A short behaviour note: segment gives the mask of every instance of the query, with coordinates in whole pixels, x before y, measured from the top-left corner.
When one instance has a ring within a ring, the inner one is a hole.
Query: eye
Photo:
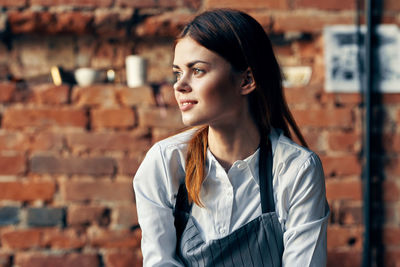
[[[193,68],[193,74],[197,76],[202,74],[206,72],[205,71],[199,68]]]
[[[181,78],[182,74],[182,72],[178,71],[173,71],[173,73],[177,81]]]

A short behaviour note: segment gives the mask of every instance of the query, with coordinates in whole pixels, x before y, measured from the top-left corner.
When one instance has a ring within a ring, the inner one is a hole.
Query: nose
[[[183,93],[192,91],[191,90],[191,88],[187,80],[186,75],[182,75],[174,84],[173,86],[174,90]]]

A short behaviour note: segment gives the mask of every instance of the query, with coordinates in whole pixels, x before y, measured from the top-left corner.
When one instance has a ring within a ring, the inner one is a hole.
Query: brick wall
[[[324,92],[323,26],[334,24],[353,24],[356,18],[355,1],[279,0],[158,0],[81,0],[0,0],[0,267],[11,266],[25,267],[48,266],[105,266],[110,267],[141,266],[140,237],[132,187],[132,178],[147,149],[156,141],[181,128],[180,116],[173,99],[171,84],[172,40],[183,24],[199,11],[214,7],[231,7],[245,10],[257,18],[271,35],[281,66],[309,66],[313,70],[310,82],[305,86],[285,89],[288,102],[312,149],[319,154],[323,162],[326,175],[327,196],[332,212],[328,233],[328,266],[360,266],[363,241],[361,163],[359,158],[362,148],[362,98],[357,94],[334,94]],[[383,244],[384,266],[400,266],[400,169],[398,164],[400,151],[400,131],[397,126],[400,116],[400,93],[373,97],[379,100],[374,112],[376,121],[380,124],[374,133],[374,163],[379,163],[374,185],[376,239]],[[52,84],[49,74],[50,66],[59,65],[68,73],[79,67],[88,66],[101,70],[112,68],[116,73],[116,82],[83,87],[68,83],[58,86]],[[124,58],[133,52],[148,59],[148,85],[138,88],[125,87]],[[400,2],[396,0],[385,0],[382,22],[400,25]]]

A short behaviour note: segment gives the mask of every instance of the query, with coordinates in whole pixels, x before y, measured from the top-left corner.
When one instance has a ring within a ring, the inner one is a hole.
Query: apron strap
[[[174,216],[174,224],[176,232],[177,242],[177,251],[179,251],[179,246],[182,235],[185,229],[190,216],[190,212],[191,210],[192,204],[189,204],[188,195],[188,194],[185,183],[183,182],[184,183],[180,184],[176,198],[176,202],[175,207],[173,212]]]
[[[259,175],[260,193],[261,199],[262,213],[274,212],[275,208],[273,190],[273,180],[272,171],[273,161],[271,143],[269,139],[265,139],[263,138],[260,143],[259,171]]]

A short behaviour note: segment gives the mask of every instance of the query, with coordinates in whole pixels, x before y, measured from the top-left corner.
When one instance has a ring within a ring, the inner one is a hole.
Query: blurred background
[[[345,0],[56,0],[0,0],[0,267],[78,266],[91,267],[103,266],[110,267],[141,266],[140,235],[132,187],[132,179],[139,164],[152,144],[183,127],[173,96],[171,69],[174,37],[194,15],[209,8],[224,7],[236,8],[248,12],[258,20],[269,34],[285,76],[285,93],[291,109],[311,149],[320,155],[325,169],[327,196],[331,209],[328,237],[328,266],[361,266],[365,225],[363,213],[363,165],[365,161],[365,131],[370,134],[370,160],[371,187],[370,191],[371,235],[367,254],[371,255],[371,266],[400,266],[400,131],[398,125],[400,117],[400,83],[396,83],[400,64],[391,61],[391,93],[372,93],[371,128],[365,127],[365,98],[359,92],[362,83],[357,84],[357,77],[362,77],[363,37],[361,24],[365,22],[364,3]],[[374,24],[390,24],[397,29],[400,24],[400,0],[383,0],[372,11]],[[346,33],[352,37],[353,48],[337,34],[326,33],[325,26],[351,25],[355,28]],[[398,56],[400,42],[390,33],[394,40],[381,66]],[[351,86],[344,86],[339,81],[348,81]]]

